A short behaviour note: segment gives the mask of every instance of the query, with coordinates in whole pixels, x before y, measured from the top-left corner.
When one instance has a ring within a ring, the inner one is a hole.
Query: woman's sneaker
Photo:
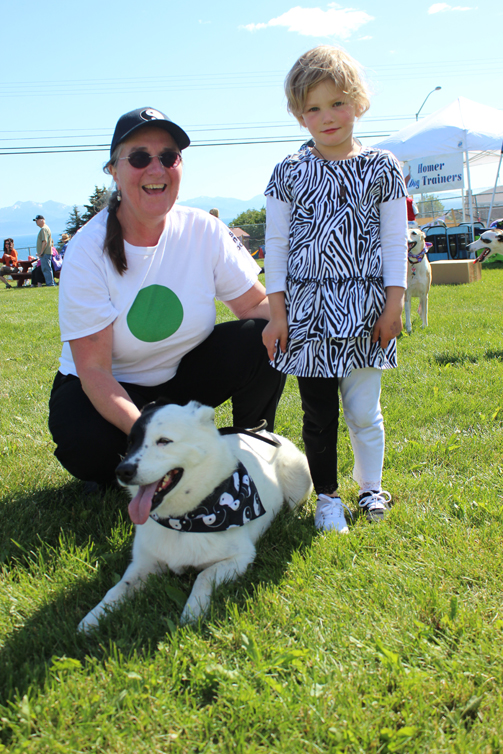
[[[384,490],[377,491],[375,490],[369,490],[359,494],[359,506],[369,522],[377,522],[382,521],[387,514],[391,506],[392,499],[390,493]]]
[[[330,497],[323,494],[319,494],[317,501],[315,516],[315,528],[327,531],[335,530],[340,533],[348,533],[349,531],[344,512],[345,507],[351,519],[352,517],[351,511],[344,505],[339,497]]]

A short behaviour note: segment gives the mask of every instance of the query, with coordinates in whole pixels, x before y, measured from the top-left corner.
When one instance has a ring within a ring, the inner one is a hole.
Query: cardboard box
[[[448,260],[431,262],[432,276],[432,285],[461,284],[471,283],[481,280],[481,271],[482,265],[480,262],[474,263],[473,260]]]

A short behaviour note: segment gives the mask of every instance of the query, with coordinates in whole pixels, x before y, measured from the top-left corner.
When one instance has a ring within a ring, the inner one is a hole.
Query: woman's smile
[[[166,188],[166,184],[148,184],[144,186],[143,185],[143,189],[146,193],[150,194],[153,194],[161,192],[165,190]]]
[[[158,157],[166,152],[179,151],[178,145],[170,134],[162,129],[150,127],[138,131],[123,144],[119,160],[112,170],[112,174],[121,193],[121,202],[117,213],[123,226],[127,240],[141,236],[145,227],[157,227],[160,235],[165,224],[166,217],[178,197],[182,173],[182,163],[166,168]],[[138,152],[144,152],[152,157],[145,167],[134,167],[127,158]]]

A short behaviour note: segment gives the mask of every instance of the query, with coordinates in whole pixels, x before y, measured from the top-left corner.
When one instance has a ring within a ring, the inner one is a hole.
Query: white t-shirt
[[[108,210],[103,210],[81,229],[68,246],[60,280],[59,311],[61,338],[64,343],[60,360],[62,374],[77,375],[68,341],[94,334],[113,324],[112,373],[118,381],[146,385],[159,385],[173,377],[183,356],[208,337],[214,328],[216,315],[214,299],[230,301],[245,293],[254,285],[260,269],[247,251],[227,227],[216,218],[201,210],[175,205],[168,214],[165,229],[156,247],[136,247],[124,242],[128,269],[121,277],[103,248]]]

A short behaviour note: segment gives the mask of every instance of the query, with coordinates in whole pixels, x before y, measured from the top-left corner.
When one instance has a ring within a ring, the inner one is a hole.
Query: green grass
[[[0,537],[1,588],[0,605],[0,752],[139,752],[208,753],[420,752],[493,753],[503,751],[502,466],[503,426],[502,265],[485,266],[481,283],[431,289],[429,327],[422,331],[418,314],[413,314],[413,333],[399,338],[399,369],[383,374],[383,401],[387,438],[384,484],[397,502],[386,523],[372,526],[359,519],[347,536],[316,534],[313,525],[313,501],[295,514],[283,511],[259,544],[256,562],[242,578],[217,590],[208,619],[196,627],[180,628],[177,621],[195,575],[151,577],[144,591],[107,618],[93,637],[76,635],[76,624],[124,572],[133,540],[124,493],[108,493],[104,500],[82,497],[82,486],[58,466],[47,427],[47,401],[60,350],[57,316],[57,289],[0,290],[2,322]],[[277,430],[301,446],[301,413],[295,380],[289,379],[279,410]],[[343,500],[355,508],[357,489],[351,478],[352,460],[348,433],[341,419],[339,467]],[[229,406],[218,410],[218,424],[230,423]]]

